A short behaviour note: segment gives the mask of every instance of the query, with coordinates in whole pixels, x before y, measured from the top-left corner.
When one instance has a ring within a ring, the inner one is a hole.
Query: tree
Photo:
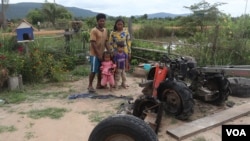
[[[43,12],[45,17],[48,21],[52,23],[53,27],[54,25],[55,27],[56,19],[60,18],[58,19],[71,19],[73,17],[71,13],[63,7],[54,3],[46,3],[44,4],[43,4],[42,8],[42,12]]]
[[[204,31],[206,26],[207,26],[206,23],[217,22],[218,18],[218,17],[223,13],[219,11],[217,7],[227,3],[220,3],[220,2],[213,4],[212,5],[207,2],[204,0],[203,0],[197,4],[192,5],[188,7],[189,6],[184,6],[184,8],[186,8],[192,11],[193,13],[193,14],[183,19],[183,23],[185,23],[185,25],[193,26],[194,27],[198,26],[201,32],[203,32]]]
[[[30,11],[29,12],[26,17],[27,17],[29,21],[31,21],[32,24],[37,24],[39,22],[43,22],[44,20],[44,16],[41,11],[42,10],[36,9]]]
[[[141,19],[143,19],[147,20],[148,19],[148,15],[147,14],[143,14],[145,15],[141,16]]]

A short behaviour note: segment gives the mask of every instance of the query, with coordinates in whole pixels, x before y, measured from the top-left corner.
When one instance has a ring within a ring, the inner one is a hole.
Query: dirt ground
[[[50,98],[35,100],[35,102],[26,102],[19,104],[7,104],[0,106],[0,126],[14,126],[17,131],[0,133],[0,141],[80,141],[87,141],[92,130],[98,123],[102,119],[112,114],[115,114],[120,104],[127,101],[126,99],[115,99],[117,98],[99,99],[83,98],[69,99],[68,97],[63,99],[57,98]],[[196,104],[194,108],[194,114],[191,116],[190,121],[180,121],[168,115],[164,115],[163,118],[158,135],[159,141],[176,141],[176,139],[166,133],[166,129],[177,127],[182,124],[229,108],[227,105],[219,107],[204,103],[196,100]],[[56,84],[52,84],[44,90],[40,90],[46,93],[53,92],[67,92],[69,97],[74,94],[82,94],[87,93],[87,88],[88,78],[83,76],[80,80],[68,82],[58,85]],[[126,89],[121,89],[111,92],[106,89],[96,91],[100,95],[112,94],[118,96],[131,96],[135,98],[140,95],[142,89],[138,85],[142,78],[128,75],[128,83],[129,87]],[[30,118],[25,114],[21,114],[32,110],[43,109],[49,107],[66,108],[67,112],[59,119],[44,118],[34,119]],[[221,126],[216,127],[194,135],[183,140],[184,141],[217,141],[221,140]],[[250,124],[250,114],[247,115],[226,123],[227,124]],[[230,96],[228,101],[234,102],[236,106],[249,102],[250,102],[250,98],[239,98]]]

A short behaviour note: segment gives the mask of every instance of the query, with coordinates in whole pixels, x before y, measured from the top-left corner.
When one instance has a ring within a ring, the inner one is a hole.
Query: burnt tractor
[[[190,57],[179,57],[172,59],[166,55],[163,55],[162,59],[150,69],[145,80],[138,85],[143,88],[141,93],[144,93],[132,102],[128,102],[127,104],[123,104],[121,110],[117,113],[125,112],[133,115],[140,118],[150,125],[154,130],[157,134],[160,124],[162,115],[164,111],[168,114],[170,114],[181,120],[186,120],[193,114],[194,98],[207,102],[212,104],[219,105],[223,104],[227,99],[230,93],[231,93],[230,84],[228,80],[221,71],[208,71],[200,66],[200,68],[196,66],[196,61]]]

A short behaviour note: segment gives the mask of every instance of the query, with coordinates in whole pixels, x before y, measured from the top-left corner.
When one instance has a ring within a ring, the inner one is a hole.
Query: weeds
[[[198,137],[192,140],[193,141],[208,141],[204,138],[206,137]]]
[[[89,74],[89,69],[90,71],[89,65],[81,65],[77,66],[74,70],[71,71],[72,75],[77,76],[88,76]]]
[[[34,138],[35,138],[34,132],[26,132],[25,134],[25,138],[29,140],[29,139]]]
[[[99,112],[101,111],[82,111],[84,112],[80,112],[85,115],[89,114],[88,118],[89,118],[91,122],[100,122],[101,121],[110,115],[114,113],[110,111]]]
[[[0,124],[0,133],[7,132],[13,132],[17,130],[14,126],[1,126]]]
[[[32,110],[28,112],[27,113],[28,117],[35,119],[44,118],[44,117],[48,117],[52,119],[58,119],[62,117],[63,117],[64,113],[67,112],[67,109],[63,108],[45,108],[47,109],[37,110]]]
[[[4,92],[4,93],[0,95],[0,99],[4,99],[6,103],[17,103],[17,104],[22,102],[26,100],[27,98],[27,94],[21,91],[13,91],[7,92],[8,91]]]
[[[2,99],[6,102],[4,103],[18,104],[27,101],[36,101],[41,99],[52,98],[59,98],[63,99],[67,98],[68,94],[68,91],[44,91],[48,86],[55,85],[55,87],[69,87],[62,84],[53,84],[49,83],[47,84],[29,85],[28,84],[24,90],[7,91],[3,91],[0,96],[0,99]],[[69,91],[73,91],[71,88]]]

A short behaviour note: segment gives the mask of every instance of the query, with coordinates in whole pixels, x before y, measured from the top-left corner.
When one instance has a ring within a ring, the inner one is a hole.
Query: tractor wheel
[[[159,129],[162,117],[163,112],[162,103],[159,103],[161,102],[154,100],[156,99],[151,96],[149,96],[141,95],[140,97],[135,100],[134,105],[133,111],[133,115],[140,118],[140,119],[144,120],[147,115],[147,112],[153,113],[157,114],[155,122],[156,126],[155,127],[155,133],[157,134]]]
[[[157,136],[154,132],[151,127],[142,120],[137,117],[130,115],[124,115],[118,114],[109,117],[100,122],[92,131],[89,137],[88,141],[158,141]]]
[[[215,77],[207,80],[207,84],[205,85],[209,90],[214,91],[216,92],[213,97],[212,100],[208,101],[207,102],[218,106],[223,104],[227,99],[230,93],[231,93],[230,82],[226,78],[219,76],[220,77]]]
[[[154,80],[154,78],[156,67],[152,67],[148,73],[147,76],[147,80]]]
[[[218,105],[220,105],[224,103],[228,98],[228,97],[232,92],[230,86],[230,82],[228,81],[229,80],[223,77],[222,79],[217,79],[217,82],[219,82],[219,87],[220,85],[219,90],[219,97],[216,101],[215,99],[215,104]]]
[[[168,80],[163,82],[159,85],[159,86],[157,90],[158,95],[158,99],[163,102],[164,102],[164,110],[168,113],[175,116],[178,119],[183,120],[187,120],[193,113],[194,100],[193,100],[192,96],[192,92],[186,85],[186,84],[180,81],[172,81]]]
[[[144,111],[151,108],[152,107],[157,107],[155,106],[160,104],[151,96],[148,96],[142,95],[140,96],[135,100],[134,105],[133,111],[133,115],[142,119],[142,120],[144,119],[146,115],[145,116]],[[155,114],[156,112],[157,114],[157,110],[159,109],[155,108],[153,109]]]
[[[232,96],[244,98],[250,97],[250,80],[249,78],[237,77],[229,77],[228,79],[230,83],[230,85],[232,92],[230,95]]]

